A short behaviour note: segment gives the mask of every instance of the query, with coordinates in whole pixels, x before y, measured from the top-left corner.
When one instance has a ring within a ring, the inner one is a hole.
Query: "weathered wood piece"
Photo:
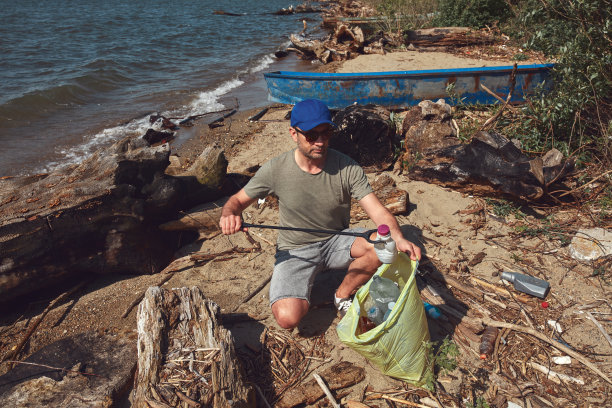
[[[125,334],[113,335],[107,334],[103,335],[93,332],[87,332],[60,340],[39,350],[24,360],[25,364],[20,364],[4,375],[0,377],[0,400],[5,407],[37,408],[42,406],[63,407],[92,406],[101,407],[120,406],[128,391],[133,378],[136,362],[135,338]],[[59,367],[52,370],[48,367]]]
[[[384,206],[393,214],[396,215],[405,214],[409,205],[409,198],[408,193],[404,190],[397,188],[395,181],[387,174],[382,174],[377,177],[374,180],[371,184],[376,195]],[[351,220],[360,220],[369,219],[368,215],[358,203],[354,200],[352,200],[351,207]]]
[[[220,231],[219,222],[222,208],[229,197],[224,197],[218,200],[200,205],[191,209],[184,213],[185,215],[179,219],[160,224],[159,228],[166,231],[174,231],[197,230],[200,232],[200,238],[209,238],[218,235]]]
[[[6,302],[39,289],[51,283],[59,283],[73,276],[106,273],[130,273],[137,274],[158,272],[172,259],[174,235],[158,230],[157,225],[183,208],[188,208],[199,202],[208,202],[232,192],[225,180],[226,161],[220,148],[208,148],[189,171],[182,175],[174,177],[164,174],[169,162],[170,147],[166,144],[151,147],[141,138],[126,138],[98,151],[82,163],[49,174],[0,180],[0,289],[0,302]]]
[[[460,190],[465,190],[473,194],[507,195],[526,200],[537,200],[545,196],[554,184],[558,182],[573,169],[573,161],[564,159],[562,154],[553,148],[542,157],[527,157],[514,142],[495,132],[477,132],[472,138],[469,144],[459,144],[450,125],[450,112],[443,104],[426,101],[409,111],[404,119],[403,128],[405,135],[405,152],[400,163],[408,164],[410,171],[409,178],[429,182]]]
[[[219,306],[205,298],[199,288],[182,288],[171,291],[150,286],[139,306],[137,318],[138,336],[138,369],[135,380],[133,407],[138,408],[160,403],[178,407],[190,400],[206,406],[223,407],[255,407],[255,394],[253,389],[246,384],[242,368],[235,353],[232,334],[219,324]]]
[[[165,231],[178,231],[197,230],[199,233],[199,239],[209,239],[220,234],[219,223],[222,207],[229,197],[223,197],[221,199],[195,207],[187,211],[184,216],[178,219],[161,224],[159,228]],[[406,213],[409,203],[408,193],[404,190],[398,189],[393,179],[388,175],[383,174],[379,176],[371,183],[375,193],[381,202],[392,214],[397,215]],[[368,219],[368,216],[358,203],[354,199],[351,204],[351,220],[361,220]]]
[[[321,372],[321,376],[326,379],[328,388],[333,391],[351,386],[360,382],[365,378],[365,372],[363,368],[354,365],[348,362],[341,362]],[[306,404],[311,405],[319,399],[323,397],[325,393],[314,378],[306,382],[301,384],[285,393],[275,405],[276,407],[283,408],[293,407],[300,404]]]
[[[381,106],[369,104],[367,105],[351,105],[339,111],[334,115],[333,120],[338,126],[338,130],[330,142],[330,147],[340,151],[355,159],[367,172],[374,172],[386,170],[392,165],[394,157],[394,142],[395,130],[390,124],[390,112]]]
[[[481,32],[475,32],[466,27],[437,27],[433,28],[414,30],[410,30],[405,33],[406,43],[421,47],[444,46],[449,46],[458,47],[478,44],[481,45],[493,43],[494,37],[483,36]]]

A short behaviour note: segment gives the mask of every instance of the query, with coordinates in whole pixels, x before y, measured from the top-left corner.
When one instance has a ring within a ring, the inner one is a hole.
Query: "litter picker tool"
[[[335,235],[345,235],[350,236],[361,237],[365,239],[371,243],[377,243],[381,241],[372,239],[370,237],[372,234],[377,232],[377,229],[373,229],[363,232],[351,232],[331,230],[290,227],[279,226],[260,224],[252,224],[243,222],[241,227],[250,228],[261,228],[270,229],[285,230],[305,232],[318,233],[325,233]]]

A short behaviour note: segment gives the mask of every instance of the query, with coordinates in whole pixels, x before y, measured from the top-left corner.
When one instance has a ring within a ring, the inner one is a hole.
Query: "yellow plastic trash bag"
[[[358,325],[360,317],[367,316],[363,306],[364,302],[369,295],[370,280],[356,292],[352,305],[337,326],[337,332],[340,340],[374,363],[383,373],[392,377],[418,384],[424,372],[426,363],[426,351],[424,345],[430,338],[424,307],[416,284],[415,273],[418,263],[409,259],[410,258],[401,252],[394,263],[382,265],[375,274],[395,281],[402,290],[399,297],[385,322],[363,333]]]

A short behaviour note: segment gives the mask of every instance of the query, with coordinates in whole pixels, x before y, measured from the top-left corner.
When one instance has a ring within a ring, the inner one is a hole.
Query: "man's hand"
[[[409,254],[411,260],[421,260],[421,249],[417,246],[411,242],[405,239],[400,240],[396,240],[396,248],[400,251]]]
[[[222,210],[219,224],[223,234],[230,235],[242,230],[246,231],[247,229],[242,229],[242,220],[241,215],[243,210],[256,200],[251,198],[245,193],[244,189],[241,190],[229,198]]]
[[[242,221],[241,216],[231,214],[229,215],[223,215],[221,216],[219,224],[224,235],[229,235],[234,234],[242,229]],[[246,231],[246,227],[244,230]]]

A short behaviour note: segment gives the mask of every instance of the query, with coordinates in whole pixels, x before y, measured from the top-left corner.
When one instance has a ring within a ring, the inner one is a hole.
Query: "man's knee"
[[[359,260],[363,268],[367,270],[376,271],[382,264],[377,255],[373,247],[369,249],[363,255],[355,260]]]
[[[307,312],[308,310],[308,302],[300,299],[284,299],[274,303],[272,306],[272,311],[276,321],[280,327],[287,329],[291,329],[297,326]]]

